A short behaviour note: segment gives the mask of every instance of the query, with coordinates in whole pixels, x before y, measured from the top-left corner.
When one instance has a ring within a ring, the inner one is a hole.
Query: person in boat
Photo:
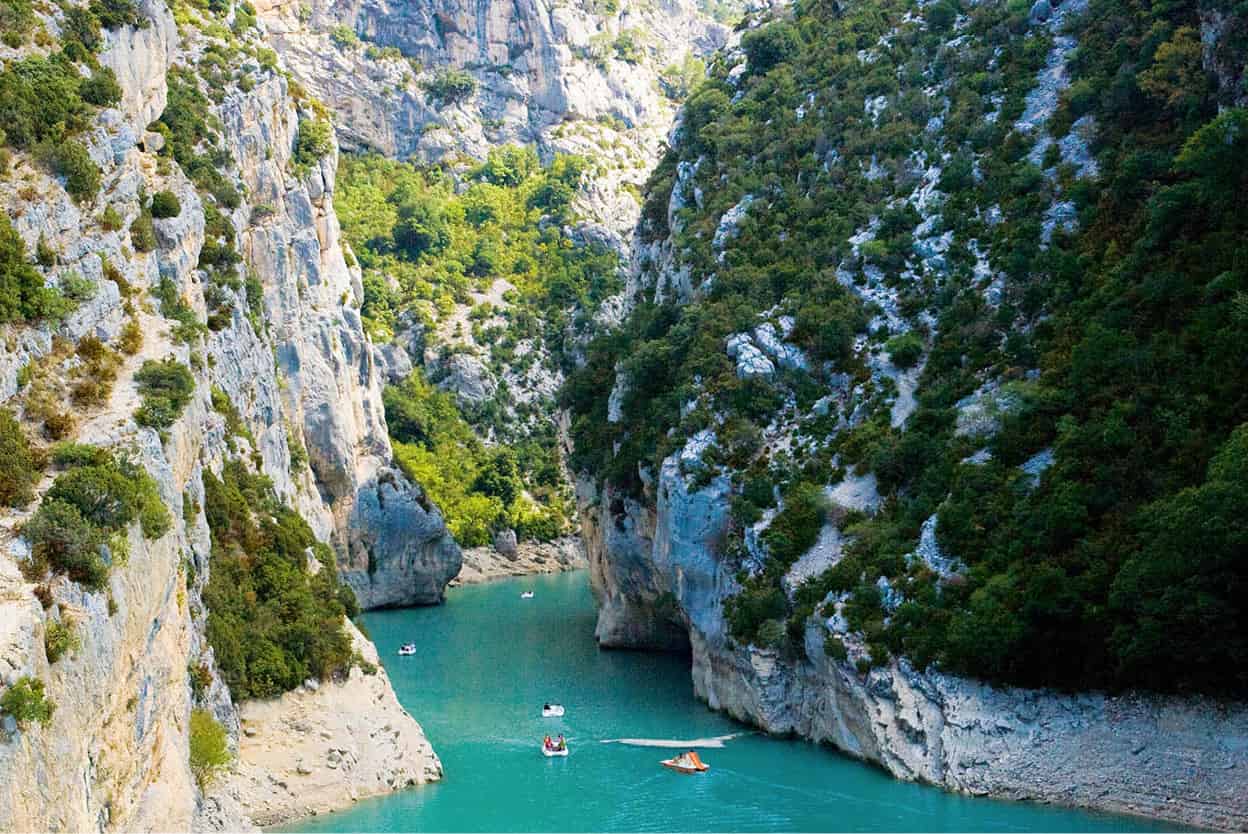
[[[562,750],[566,749],[566,742],[562,733],[558,737],[556,749],[558,750]]]
[[[550,750],[554,749],[553,743],[551,738],[549,735],[545,735],[543,744],[544,748]]]
[[[551,707],[549,703],[545,703],[543,706],[543,710],[545,711],[549,711]]]

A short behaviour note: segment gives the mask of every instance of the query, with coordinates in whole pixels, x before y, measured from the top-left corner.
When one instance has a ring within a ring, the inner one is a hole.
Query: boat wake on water
[[[731,734],[706,738],[688,740],[670,739],[651,739],[629,738],[605,739],[600,742],[605,744],[616,743],[631,746],[663,748],[723,748],[727,741],[749,734],[745,731]]]

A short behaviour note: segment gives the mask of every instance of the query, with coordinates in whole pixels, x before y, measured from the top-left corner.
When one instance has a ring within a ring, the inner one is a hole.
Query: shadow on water
[[[279,831],[1156,831],[1175,827],[1147,820],[1020,803],[975,799],[892,779],[880,769],[840,756],[826,747],[747,732],[703,753],[712,770],[695,776],[677,774],[658,765],[670,750],[602,741],[616,739],[698,739],[738,734],[748,729],[707,708],[693,697],[688,655],[598,650],[593,638],[596,614],[585,572],[512,580],[450,590],[444,607],[372,612],[364,617],[403,706],[420,721],[443,762],[447,777],[440,783],[361,802],[344,812],[303,820]],[[571,752],[566,759],[546,759],[538,748],[546,732],[566,734]],[[568,713],[561,719],[541,719],[541,705],[548,700],[564,704]],[[396,657],[398,646],[413,640],[420,647],[416,657]],[[521,590],[535,590],[534,599],[520,599]]]

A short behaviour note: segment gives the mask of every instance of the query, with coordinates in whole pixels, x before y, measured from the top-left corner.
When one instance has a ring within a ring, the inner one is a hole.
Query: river
[[[347,811],[302,821],[278,830],[308,832],[365,831],[1159,831],[1174,825],[1045,806],[970,798],[892,779],[880,770],[803,741],[768,738],[711,711],[693,697],[686,656],[598,650],[593,638],[595,611],[584,571],[555,576],[510,580],[449,590],[445,606],[368,613],[363,619],[382,656],[400,701],[421,723],[446,767],[443,782],[361,802]],[[694,739],[745,733],[701,754],[712,770],[695,776],[680,775],[658,765],[671,751],[603,742],[609,739]],[[538,745],[546,732],[566,734],[571,754],[562,760],[542,757]],[[546,700],[563,703],[568,711],[563,719],[541,719],[540,708]],[[414,640],[420,649],[415,657],[396,657],[398,646]],[[534,590],[534,599],[520,599],[521,590]]]

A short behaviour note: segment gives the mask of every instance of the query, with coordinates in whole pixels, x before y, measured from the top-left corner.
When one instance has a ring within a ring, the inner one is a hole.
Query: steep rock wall
[[[204,635],[206,612],[201,594],[211,569],[211,538],[203,512],[204,472],[218,472],[226,458],[247,457],[308,520],[319,537],[339,545],[343,575],[367,605],[438,601],[460,558],[436,511],[423,503],[419,489],[389,467],[390,454],[371,348],[356,315],[358,280],[346,266],[331,202],[336,148],[304,177],[288,164],[300,116],[285,78],[270,72],[247,91],[231,85],[215,108],[231,160],[224,172],[244,185],[248,198],[229,215],[244,258],[263,290],[259,332],[238,302],[230,319],[193,347],[176,341],[156,302],[136,299],[134,318],[144,336],[141,350],[125,359],[109,399],[81,414],[71,439],[126,452],[152,476],[174,522],[168,533],[151,542],[131,525],[127,560],[113,565],[107,587],[94,593],[60,576],[48,585],[53,605],[46,611],[18,567],[30,555],[19,529],[36,504],[0,515],[0,689],[28,675],[42,680],[56,709],[48,724],[20,726],[6,715],[0,728],[0,828],[7,830],[243,830],[256,804],[239,805],[240,792],[202,794],[189,767],[189,720],[193,701],[210,709],[230,734],[240,772],[256,778],[298,767],[285,747],[261,757],[239,739],[239,710],[218,675]],[[60,269],[73,268],[96,288],[58,327],[6,325],[0,360],[0,394],[6,400],[19,390],[23,367],[50,378],[70,372],[76,359],[57,348],[90,335],[112,342],[126,320],[120,287],[149,292],[167,278],[202,323],[207,309],[205,275],[197,267],[206,232],[202,199],[177,165],[158,160],[143,130],[166,106],[166,76],[173,62],[193,64],[205,47],[195,27],[178,30],[162,2],[146,5],[149,27],[112,31],[100,61],[115,68],[123,93],[119,107],[100,111],[84,139],[104,178],[98,197],[81,205],[70,199],[60,182],[19,157],[19,177],[0,182],[0,200],[30,250],[41,237],[57,250]],[[439,778],[440,766],[416,722],[401,709],[385,675],[365,675],[358,666],[341,682],[326,682],[313,697],[313,708],[329,710],[359,768],[333,769],[317,778],[318,807],[342,807],[358,797]],[[143,361],[171,356],[193,369],[197,392],[181,417],[163,433],[135,425],[140,396],[132,377]],[[146,254],[133,251],[127,227],[139,215],[139,194],[172,190],[182,207],[177,217],[155,221],[157,249]],[[277,733],[310,707],[293,695],[270,705],[241,705],[253,733]],[[82,646],[49,663],[44,639],[54,614],[74,622]],[[209,394],[214,387],[225,393],[239,413],[247,436],[232,435]],[[203,693],[194,697],[188,671],[194,667],[212,671]],[[262,815],[270,823],[304,811],[290,802]],[[92,220],[107,206],[124,220],[116,231]],[[363,659],[377,662],[372,646],[356,634]],[[386,734],[372,733],[375,716],[388,715]],[[300,445],[308,447],[307,464],[291,455]],[[105,278],[105,262],[121,278]]]
[[[722,601],[738,589],[730,567],[719,552],[727,515],[722,482],[694,490],[685,481],[674,455],[665,462],[652,509],[622,498],[599,504],[582,500],[592,580],[601,606],[596,634],[603,647],[674,648],[685,642],[671,634],[674,621],[683,624],[692,653],[692,677],[696,694],[714,708],[775,734],[794,734],[879,765],[898,778],[928,783],[968,794],[1037,801],[1150,816],[1199,827],[1239,830],[1248,825],[1248,706],[1209,700],[1129,694],[1116,697],[1096,692],[1073,695],[1044,690],[1002,689],[940,673],[915,671],[904,659],[861,673],[848,661],[838,661],[824,654],[824,641],[838,623],[816,615],[806,623],[804,660],[729,640]],[[585,484],[579,494],[592,497],[593,487]]]

